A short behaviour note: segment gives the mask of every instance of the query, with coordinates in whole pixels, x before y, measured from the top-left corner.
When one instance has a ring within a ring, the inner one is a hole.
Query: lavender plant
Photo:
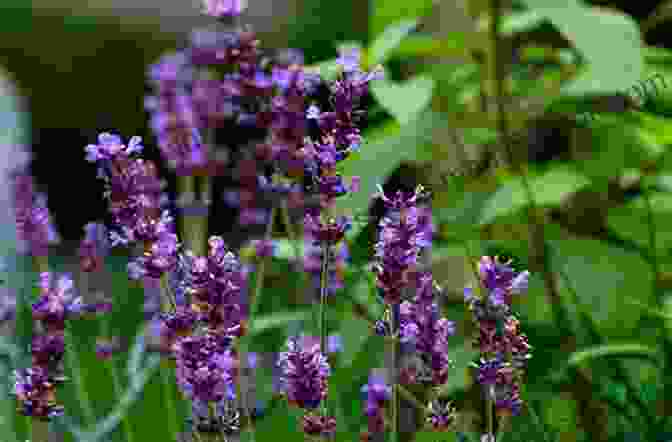
[[[362,53],[356,49],[342,49],[336,62],[340,69],[335,81],[325,79],[303,66],[302,55],[290,50],[273,57],[262,55],[254,33],[237,25],[232,30],[195,32],[187,49],[161,59],[148,73],[156,94],[147,100],[153,130],[165,162],[182,178],[180,214],[172,214],[156,164],[143,158],[142,140],[135,135],[125,144],[120,135],[105,133],[85,149],[87,160],[98,165],[98,177],[104,181],[110,221],[107,226],[89,223],[79,252],[83,272],[100,271],[109,247],[128,247],[135,252],[127,267],[129,278],[160,289],[158,309],[147,299],[148,328],[159,338],[161,354],[175,370],[175,379],[182,396],[190,401],[192,430],[195,440],[232,437],[247,429],[250,440],[263,437],[255,429],[252,409],[242,399],[241,368],[248,363],[249,346],[259,326],[257,315],[264,282],[264,264],[274,254],[273,231],[276,209],[303,208],[300,238],[289,216],[284,221],[295,242],[307,242],[304,271],[314,274],[308,291],[316,295],[318,336],[291,336],[278,360],[280,394],[288,403],[303,411],[298,431],[313,439],[335,438],[339,425],[329,384],[336,365],[327,357],[337,346],[327,322],[329,303],[343,287],[348,255],[346,236],[352,225],[350,217],[336,213],[335,200],[359,190],[359,177],[350,177],[349,185],[337,168],[364,144],[359,125],[367,110],[359,108],[371,82],[381,79],[381,68],[362,69]],[[447,398],[438,396],[439,387],[447,382],[451,363],[447,341],[455,332],[454,322],[440,316],[440,288],[420,261],[430,251],[435,230],[427,194],[421,186],[412,192],[378,193],[388,211],[379,226],[372,272],[376,281],[376,296],[387,308],[371,330],[389,341],[393,363],[389,384],[374,374],[360,391],[366,396],[364,441],[389,429],[390,441],[399,442],[399,394],[410,394],[402,385],[421,384],[436,392],[424,409],[429,430],[452,430],[457,410]],[[69,411],[58,403],[55,385],[71,381],[58,371],[58,364],[67,352],[66,323],[86,313],[110,312],[110,304],[84,305],[68,275],[54,281],[46,260],[40,262],[40,298],[32,307],[33,318],[40,323],[44,334],[32,338],[33,367],[16,370],[15,394],[22,414],[48,420]],[[481,262],[482,285],[491,294],[486,298],[466,298],[481,326],[479,382],[493,386],[487,400],[516,414],[520,409],[519,376],[531,349],[510,311],[510,296],[525,289],[528,273],[513,275],[509,268],[486,257]],[[193,199],[195,176],[206,178],[201,193],[209,200],[209,178],[228,172],[231,165],[218,159],[212,130],[227,125],[263,130],[264,140],[242,149],[236,170],[242,188],[236,200],[241,209],[240,224],[258,221],[266,225],[265,237],[252,243],[258,267],[250,267],[217,235],[210,236],[204,251],[207,224],[190,222],[186,202]],[[16,176],[17,231],[30,243],[34,257],[45,257],[48,243],[56,238],[44,200],[34,196],[30,174]],[[101,440],[128,409],[130,400],[125,395],[110,416],[87,433],[71,427],[71,432],[81,440]],[[224,21],[238,18],[243,8],[241,1],[206,1],[206,12]],[[132,383],[134,391],[141,388],[157,359],[142,364],[143,347],[139,343],[128,361],[129,374],[140,369],[144,381]],[[115,351],[110,341],[101,340],[96,351],[105,360]],[[271,194],[271,210],[260,209],[259,200]],[[176,234],[175,219],[181,215],[183,230]],[[251,275],[257,277],[251,293]],[[326,91],[329,100],[318,98]],[[201,232],[188,233],[190,226]],[[489,424],[487,435],[495,433]]]

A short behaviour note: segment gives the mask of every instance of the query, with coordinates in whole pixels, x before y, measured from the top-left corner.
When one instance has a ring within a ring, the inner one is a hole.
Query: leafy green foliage
[[[589,184],[588,180],[579,174],[567,168],[557,167],[536,176],[528,177],[531,196],[538,206],[559,206],[565,198]],[[487,203],[483,209],[480,220],[481,224],[487,224],[493,221],[496,217],[513,213],[528,207],[530,203],[523,178],[519,177],[514,177],[504,181],[502,185]]]

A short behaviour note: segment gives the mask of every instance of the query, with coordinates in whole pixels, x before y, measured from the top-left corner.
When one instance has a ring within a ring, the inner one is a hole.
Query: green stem
[[[330,254],[330,246],[328,242],[324,242],[322,246],[323,253],[322,254],[322,264],[320,290],[320,317],[319,321],[320,339],[320,351],[325,355],[327,354],[326,347],[326,303],[328,288],[328,277]],[[328,408],[325,399],[320,406],[325,417],[328,415]]]
[[[414,394],[409,391],[402,385],[398,384],[396,388],[400,395],[404,397],[406,401],[407,401],[418,410],[426,411],[427,407],[423,404],[416,398]]]
[[[106,366],[112,380],[115,396],[118,401],[122,397],[123,393],[119,376],[117,371],[118,367],[115,360],[110,360]],[[121,421],[124,438],[128,442],[134,442],[133,432],[128,419],[128,415],[124,414]],[[107,318],[100,319],[101,332],[103,336],[110,336],[110,329]]]
[[[186,243],[186,248],[191,250],[198,256],[204,256],[206,251],[207,221],[207,215],[185,215],[182,216],[180,225],[181,229],[181,239]],[[177,179],[178,194],[177,199],[177,204],[179,208],[188,209],[194,207],[198,202],[195,191],[195,177],[191,176],[178,176]]]
[[[31,437],[30,442],[49,442],[49,421],[33,417],[31,424]]]
[[[287,230],[288,237],[289,237],[293,247],[294,257],[298,264],[302,256],[301,247],[298,241],[300,237],[295,230],[290,218],[289,213],[288,205],[286,200],[282,200],[281,205],[281,213],[283,222]]]
[[[175,405],[173,383],[171,380],[170,371],[171,367],[164,364],[160,364],[159,371],[161,378],[163,391],[165,396],[164,401],[168,414],[168,419],[172,434],[179,435],[179,429],[176,423],[179,416]],[[162,304],[161,308],[163,312],[170,311],[165,309],[171,307],[163,302],[166,299],[170,299],[172,304],[172,299],[169,291],[169,287],[166,273],[161,278],[161,291],[160,295],[162,300]]]
[[[247,355],[249,351],[249,343],[254,331],[254,318],[258,311],[260,304],[266,267],[268,260],[265,256],[260,261],[257,267],[254,290],[249,300],[250,308],[249,307],[248,329],[246,335],[241,338],[240,345],[240,359],[247,362]],[[254,425],[252,419],[252,413],[246,398],[239,383],[237,387],[241,400],[241,404],[246,414],[251,442],[254,442],[256,438]],[[270,211],[269,218],[267,222],[264,237],[264,241],[270,241],[272,237],[274,220],[277,208],[273,206]]]
[[[391,338],[390,342],[391,350],[392,368],[391,372],[392,398],[392,420],[391,424],[392,428],[392,442],[398,442],[399,439],[398,428],[399,400],[397,364],[397,327],[395,318],[396,314],[395,310],[397,306],[392,305],[391,330]]]
[[[495,405],[493,396],[494,392],[494,386],[489,386],[488,397],[486,404],[487,435],[494,435],[494,405]]]
[[[160,292],[161,300],[161,311],[165,313],[172,311],[176,311],[176,300],[173,295],[169,285],[166,274],[160,280],[161,288]]]

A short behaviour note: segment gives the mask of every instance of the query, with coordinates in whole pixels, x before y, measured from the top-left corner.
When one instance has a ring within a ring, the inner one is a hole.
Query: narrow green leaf
[[[585,350],[582,350],[572,353],[568,361],[570,366],[577,366],[593,359],[608,357],[622,357],[629,356],[640,357],[652,360],[655,364],[660,364],[660,356],[658,351],[654,348],[639,344],[633,343],[631,344],[610,344],[592,347]]]
[[[300,312],[281,312],[269,314],[254,318],[250,326],[254,334],[260,334],[268,330],[286,326],[293,322],[305,320],[311,316],[312,312],[313,311],[308,310]]]
[[[127,371],[129,376],[132,376],[140,370],[146,350],[145,336],[146,332],[146,327],[140,327],[140,329],[136,336],[133,346],[129,354],[129,358],[127,364]]]
[[[392,51],[396,49],[407,35],[411,33],[416,28],[418,23],[418,18],[403,20],[387,27],[384,32],[377,37],[369,48],[368,57],[368,62],[369,66],[377,65],[386,62]]]

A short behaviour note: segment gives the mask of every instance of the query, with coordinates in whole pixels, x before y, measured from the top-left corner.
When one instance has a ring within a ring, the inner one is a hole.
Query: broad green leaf
[[[672,143],[672,125],[668,119],[645,113],[640,113],[641,121],[641,126],[636,129],[642,142],[642,146],[650,153],[652,161],[656,159],[667,150],[666,146]]]
[[[378,192],[377,185],[383,185],[386,179],[399,165],[403,161],[416,160],[424,152],[419,152],[423,146],[432,141],[432,133],[435,127],[440,124],[447,124],[444,115],[432,112],[428,112],[423,114],[411,123],[402,127],[398,134],[368,142],[363,145],[357,155],[357,161],[348,161],[339,172],[345,177],[359,176],[361,180],[361,192],[349,194],[345,197],[336,200],[336,212],[351,215],[366,210],[373,195]]]
[[[402,19],[413,19],[424,16],[431,10],[435,1],[433,0],[419,0],[411,2],[403,0],[397,0],[375,1],[371,0],[369,3],[370,7],[370,19],[369,24],[370,39],[372,40],[384,31],[390,25],[398,22]]]
[[[426,110],[431,101],[435,82],[429,76],[420,75],[408,80],[401,84],[392,82],[388,80],[378,80],[372,83],[370,87],[371,92],[378,102],[398,120],[400,124],[404,125],[408,124],[416,118],[422,111]]]
[[[557,206],[569,195],[588,185],[589,180],[568,168],[557,167],[540,175],[528,177],[530,190],[537,206]],[[486,204],[481,214],[480,224],[488,224],[494,221],[497,217],[514,213],[526,208],[530,203],[521,177],[514,177],[506,180]]]
[[[353,317],[352,312],[348,312],[342,319],[339,332],[342,339],[343,347],[343,351],[339,358],[340,366],[345,367],[352,365],[356,355],[364,344],[369,335],[373,333],[372,326],[366,321]]]
[[[385,366],[385,351],[384,338],[370,333],[355,357],[351,365],[341,368],[333,373],[329,380],[329,389],[339,395],[341,403],[350,404],[348,408],[343,410],[346,419],[344,423],[350,431],[357,431],[365,421],[362,411],[363,405],[361,394],[361,387],[367,383],[371,369]]]
[[[619,236],[631,240],[642,247],[650,250],[649,219],[645,197],[639,196],[625,205],[609,210],[608,214],[607,223]],[[666,193],[656,193],[650,196],[656,242],[655,247],[656,253],[665,256],[672,245],[672,232],[667,227],[672,220],[672,194]]]
[[[657,364],[661,363],[659,353],[657,349],[635,343],[627,344],[610,344],[598,346],[578,351],[573,353],[568,360],[569,366],[577,366],[590,361],[594,359],[606,357],[640,357],[651,360]]]
[[[406,36],[412,32],[417,27],[418,19],[403,20],[387,27],[384,32],[379,35],[373,42],[370,47],[368,53],[368,62],[369,66],[373,66],[385,63],[389,57],[391,52],[396,49]]]
[[[568,277],[581,305],[590,315],[600,335],[607,338],[625,338],[630,337],[642,316],[641,308],[624,308],[624,298],[631,298],[645,305],[653,305],[654,301],[650,292],[652,277],[650,267],[638,253],[630,252],[597,240],[564,238],[566,239],[553,239],[548,242],[553,251],[551,260],[552,268]],[[563,281],[561,287],[566,287]]]
[[[593,7],[586,7],[574,0],[565,1],[545,0],[525,0],[526,4],[535,12],[550,20],[557,29],[572,42],[575,47],[583,54],[589,64],[586,72],[582,74],[565,89],[565,94],[574,95],[612,93],[628,89],[641,78],[643,66],[642,47],[642,39],[636,22],[629,16],[603,8]],[[619,50],[619,56],[615,58],[610,50],[617,43]]]

